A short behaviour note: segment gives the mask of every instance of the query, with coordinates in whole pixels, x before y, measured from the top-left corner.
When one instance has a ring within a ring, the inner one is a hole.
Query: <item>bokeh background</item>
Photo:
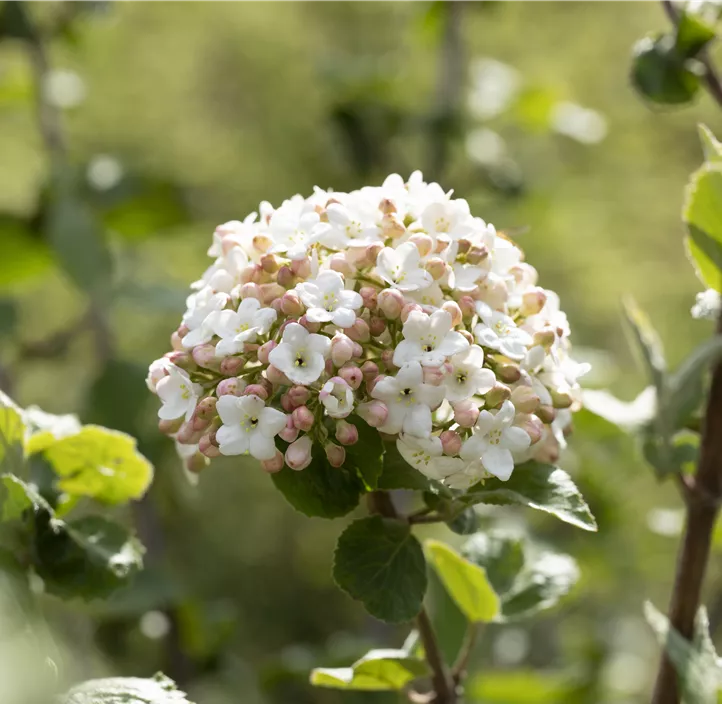
[[[86,3],[30,3],[26,8],[44,40],[46,68],[21,38],[22,27],[6,22],[0,35],[0,385],[21,403],[132,432],[156,467],[156,484],[131,517],[148,548],[145,570],[133,587],[106,603],[66,603],[40,598],[58,649],[58,676],[62,682],[106,674],[147,676],[162,668],[201,704],[384,702],[395,698],[314,690],[305,683],[311,666],[348,664],[370,646],[399,646],[407,632],[377,623],[331,584],[332,547],[345,522],[305,518],[291,508],[260,469],[238,460],[217,462],[192,487],[181,470],[170,442],[156,432],[156,403],[142,382],[149,362],[163,353],[182,313],[187,287],[207,266],[206,252],[214,226],[318,185],[346,190],[418,169],[469,200],[474,213],[512,233],[568,313],[578,354],[596,366],[588,382],[630,400],[645,386],[622,334],[620,300],[631,293],[653,318],[673,366],[712,330],[688,315],[699,285],[683,253],[680,213],[687,176],[701,161],[696,122],[721,132],[720,115],[706,98],[686,110],[653,111],[634,94],[628,79],[631,46],[645,32],[666,27],[657,3],[394,3]],[[644,702],[657,661],[657,648],[641,614],[644,598],[666,607],[682,513],[672,487],[658,484],[639,458],[634,443],[603,422],[584,414],[562,463],[580,485],[599,521],[599,534],[584,534],[543,515],[489,509],[481,516],[487,525],[511,525],[577,557],[582,580],[558,608],[529,623],[487,629],[476,654],[468,700],[488,704]],[[448,652],[460,634],[460,616],[435,588],[434,614]],[[715,555],[706,596],[715,637],[722,633],[722,571]],[[62,124],[63,150],[42,135],[37,97]],[[60,225],[48,226],[48,213],[67,197]]]

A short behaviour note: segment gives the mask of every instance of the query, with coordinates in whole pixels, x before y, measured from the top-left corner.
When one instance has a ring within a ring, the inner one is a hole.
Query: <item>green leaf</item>
[[[357,443],[346,447],[346,458],[345,467],[358,473],[364,483],[365,488],[370,491],[376,489],[383,467],[383,460],[384,446],[378,431],[370,426],[358,416],[352,415],[345,420],[357,428],[359,438]]]
[[[353,598],[362,601],[368,612],[385,622],[401,622],[410,620],[420,611],[427,584],[426,566],[422,549],[407,523],[394,519],[373,516],[353,522],[341,535],[336,548],[333,573],[336,583]]]
[[[424,544],[430,562],[435,569],[446,589],[470,622],[478,623],[494,621],[500,610],[499,598],[490,584],[484,569],[464,558],[447,545],[435,540],[429,540]]]
[[[428,675],[428,668],[425,662],[418,658],[412,657],[404,650],[380,649],[371,651],[348,668],[317,668],[312,671],[309,682],[316,686],[355,690],[378,691],[389,690],[398,691],[414,680]]]
[[[699,72],[695,64],[679,55],[675,45],[675,38],[667,34],[646,37],[638,41],[633,50],[631,78],[634,86],[642,96],[655,103],[669,105],[688,103],[694,98],[700,87]]]
[[[528,670],[518,670],[504,671],[486,670],[480,674],[472,676],[466,684],[465,689],[471,701],[486,704],[547,704],[567,702],[571,687],[568,677],[560,673]]]
[[[41,452],[58,440],[79,433],[82,427],[78,417],[72,414],[58,415],[48,413],[35,406],[24,409],[24,419],[26,423],[28,437],[26,437],[25,448],[27,454],[31,455]]]
[[[395,442],[387,442],[383,457],[383,470],[378,482],[378,488],[384,490],[403,489],[427,491],[431,485],[429,480],[420,472],[405,461],[398,451]]]
[[[704,164],[692,177],[686,189],[683,218],[687,227],[688,236],[686,242],[688,253],[700,279],[708,287],[720,291],[722,284],[722,163]]]
[[[721,672],[718,664],[717,655],[709,633],[709,624],[705,607],[700,607],[695,619],[693,639],[691,643],[672,627],[667,617],[656,609],[650,602],[645,602],[644,609],[646,618],[675,668],[679,677],[680,687],[685,704],[715,704],[717,700],[717,691],[722,683]]]
[[[704,377],[710,366],[718,361],[722,356],[722,334],[702,343],[682,362],[677,370],[669,378],[666,404],[659,410],[668,417],[667,428],[678,429],[700,406],[705,395],[704,390]]]
[[[52,466],[59,478],[58,487],[69,495],[86,496],[105,503],[118,504],[142,497],[152,481],[153,467],[137,450],[135,439],[128,435],[98,426],[87,425],[77,433],[63,438],[49,445],[44,451],[44,457]]]
[[[37,514],[35,524],[33,564],[38,575],[44,580],[47,590],[61,597],[103,598],[126,583],[142,566],[142,545],[121,526],[98,516],[88,516],[67,523],[53,517],[50,513],[44,511]]]
[[[0,288],[6,288],[26,279],[41,275],[52,263],[52,258],[46,244],[33,232],[29,223],[18,217],[7,214],[0,214]],[[6,6],[16,4],[8,2]]]
[[[445,523],[451,531],[459,535],[470,535],[476,533],[479,528],[479,519],[477,514],[473,507],[469,507],[459,513],[453,518]]]
[[[694,57],[711,41],[717,36],[714,27],[699,16],[685,11],[683,11],[678,19],[675,47],[678,54],[686,58]]]
[[[28,509],[33,508],[37,510],[50,510],[50,507],[34,487],[11,474],[2,474],[0,478],[0,522],[16,520]]]
[[[722,162],[722,144],[715,137],[711,130],[705,124],[698,124],[698,131],[704,155],[705,161],[712,163],[718,163]]]
[[[90,680],[78,685],[69,691],[61,700],[60,704],[192,704],[171,679],[158,672],[153,678],[146,679],[136,678],[114,678]]]
[[[648,317],[630,296],[624,299],[623,310],[633,344],[633,349],[639,356],[643,367],[657,390],[658,396],[662,395],[665,383],[666,367],[662,344]]]
[[[467,494],[456,499],[463,505],[472,505],[480,503],[498,505],[519,504],[549,513],[566,522],[585,530],[597,531],[596,522],[581,494],[569,475],[558,467],[533,461],[516,466],[509,480],[504,482],[494,477],[471,488]]]
[[[521,539],[503,531],[495,531],[488,534],[477,534],[464,544],[463,553],[467,559],[485,569],[488,579],[502,602],[498,621],[509,621],[527,617],[556,604],[558,600],[568,592],[578,579],[579,572],[575,562],[569,555],[541,552],[532,557],[527,556]]]
[[[55,175],[52,182],[45,223],[47,240],[55,252],[58,260],[72,281],[83,291],[102,300],[107,299],[112,284],[113,266],[112,257],[105,241],[104,233],[100,224],[90,208],[79,196],[74,176],[68,172],[62,171]]]
[[[4,471],[12,471],[17,474],[21,474],[24,464],[24,445],[25,425],[22,411],[7,395],[0,391],[0,469]]]
[[[27,10],[24,4],[20,2],[5,2],[0,9],[0,38],[10,38],[26,40],[31,39],[33,35],[32,27],[29,19],[27,15]]]
[[[295,471],[286,466],[281,471],[271,475],[273,483],[295,509],[310,517],[335,518],[346,515],[357,506],[363,489],[360,479],[343,468],[334,468],[327,461],[324,453],[314,446],[313,450],[314,454],[311,464],[301,471]]]
[[[8,298],[0,299],[0,339],[10,339],[14,333],[18,322],[18,309],[15,301]]]

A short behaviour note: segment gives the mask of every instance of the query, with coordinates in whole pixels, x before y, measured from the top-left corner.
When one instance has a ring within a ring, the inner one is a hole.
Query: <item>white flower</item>
[[[345,199],[347,203],[332,203],[326,207],[326,213],[328,220],[328,228],[320,233],[317,240],[324,245],[333,249],[344,249],[349,246],[363,246],[379,241],[379,234],[380,230],[377,224],[381,216],[378,206],[380,199],[374,204],[354,194],[350,194]]]
[[[696,302],[691,311],[692,317],[696,319],[704,319],[713,320],[717,318],[722,307],[722,301],[719,293],[713,289],[709,289],[696,295]]]
[[[146,384],[149,390],[155,393],[157,383],[167,375],[169,368],[174,366],[167,357],[162,357],[150,363],[146,380]]]
[[[402,434],[397,440],[397,448],[405,461],[417,469],[426,476],[434,480],[446,482],[451,476],[463,472],[467,464],[464,460],[453,457],[444,456],[441,441],[438,437],[433,436],[427,437],[417,437],[406,434]]]
[[[498,350],[503,354],[513,360],[521,360],[526,356],[527,348],[532,342],[531,335],[517,327],[512,318],[498,311],[494,311],[486,304],[482,302],[477,302],[477,310],[482,322],[475,326],[474,331],[478,343],[483,346]]]
[[[195,409],[199,396],[202,392],[202,387],[198,384],[193,383],[185,371],[174,365],[170,365],[166,370],[168,375],[159,380],[156,386],[156,392],[163,403],[158,412],[158,417],[164,420],[172,420],[183,416],[186,421],[190,419]]]
[[[446,387],[446,398],[453,402],[464,400],[476,394],[485,394],[493,387],[496,380],[495,374],[489,369],[483,368],[484,354],[482,349],[476,345],[471,345],[469,348],[453,355],[449,361],[451,368],[443,380]]]
[[[208,318],[213,314],[223,309],[228,301],[228,294],[214,292],[210,285],[206,287],[188,297],[187,302],[188,309],[183,317],[183,322],[190,331],[182,339],[183,346],[188,349],[207,342],[212,338],[213,334],[212,328],[213,318]]]
[[[443,388],[423,383],[423,373],[421,365],[417,362],[412,362],[403,366],[395,377],[385,377],[374,386],[371,396],[384,402],[388,409],[388,416],[385,424],[378,429],[382,432],[393,434],[403,431],[408,434],[422,437],[430,434],[432,425],[431,410],[440,404],[445,396]]]
[[[309,333],[304,327],[297,323],[290,323],[284,330],[281,343],[270,352],[269,359],[270,363],[280,370],[292,381],[299,384],[307,385],[317,380],[324,370],[325,360],[328,356],[331,342],[329,338],[321,335]]]
[[[306,257],[308,247],[314,240],[315,235],[327,226],[320,224],[320,216],[313,210],[308,210],[297,212],[292,212],[298,210],[294,201],[288,201],[272,214],[270,222],[270,233],[275,243],[272,252],[284,252],[291,260],[300,260]]]
[[[331,322],[338,327],[345,328],[351,327],[356,319],[356,311],[361,307],[363,302],[360,294],[351,290],[345,290],[343,275],[330,269],[321,272],[315,280],[301,283],[297,285],[296,290],[301,300],[307,308],[306,317],[311,322],[320,323]]]
[[[481,411],[471,437],[463,443],[461,457],[470,462],[480,461],[485,470],[504,481],[508,480],[514,468],[514,460],[511,452],[526,450],[530,445],[531,440],[528,434],[522,429],[512,425],[515,415],[515,409],[511,401],[505,401],[499,411],[492,412],[485,410]]]
[[[380,277],[394,288],[404,291],[412,291],[425,288],[432,283],[432,277],[426,270],[420,267],[420,254],[415,244],[411,242],[406,242],[395,249],[386,247],[379,253],[376,264],[376,268]]]
[[[260,302],[254,298],[245,298],[240,304],[237,311],[223,310],[211,317],[210,322],[213,332],[221,338],[216,347],[216,356],[223,357],[242,351],[244,342],[253,342],[258,334],[266,334],[276,319],[278,313],[272,308],[261,308]]]
[[[466,200],[459,199],[457,200],[446,200],[442,202],[432,202],[425,208],[421,217],[421,221],[425,231],[436,240],[438,235],[443,235],[449,240],[457,240],[467,235],[472,231],[469,207]]]
[[[434,309],[441,307],[446,298],[439,284],[436,281],[429,286],[422,290],[406,292],[405,297],[418,303],[424,308],[433,312]]]
[[[202,288],[207,286],[216,292],[230,293],[234,286],[240,283],[241,272],[248,266],[249,261],[246,252],[239,246],[233,246],[225,255],[218,258],[215,263],[208,268],[201,279],[191,284],[192,288]]]
[[[399,344],[394,352],[393,362],[396,366],[400,367],[409,362],[417,361],[426,366],[440,366],[448,357],[469,347],[469,343],[461,334],[452,330],[452,317],[447,311],[438,310],[429,315],[419,311],[412,311],[403,326],[404,339]]]
[[[449,279],[449,285],[454,289],[464,292],[472,291],[477,287],[477,283],[482,276],[486,274],[485,270],[480,267],[456,263],[453,267],[453,272]]]
[[[216,407],[223,424],[216,433],[220,451],[224,455],[250,454],[258,460],[272,460],[276,453],[274,438],[286,425],[286,414],[266,406],[262,399],[254,395],[237,397],[233,395],[225,395],[219,398]]]
[[[339,377],[333,377],[325,383],[319,395],[319,398],[323,404],[328,415],[333,418],[345,418],[353,411],[354,403],[354,397],[352,389],[346,381]]]

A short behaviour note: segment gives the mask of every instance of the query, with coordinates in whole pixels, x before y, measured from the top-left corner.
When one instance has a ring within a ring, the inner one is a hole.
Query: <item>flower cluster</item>
[[[193,287],[181,325],[171,338],[173,350],[151,365],[147,385],[162,400],[160,430],[174,437],[190,469],[197,470],[217,455],[251,454],[270,472],[308,467],[315,447],[334,468],[345,465],[346,447],[357,442],[360,421],[396,443],[401,457],[424,474],[461,490],[490,475],[507,480],[516,464],[533,458],[551,462],[558,453],[579,398],[578,379],[588,367],[569,358],[569,326],[555,293],[537,286],[537,273],[510,239],[470,212],[469,205],[415,172],[406,183],[399,175],[389,176],[382,185],[345,193],[317,189],[309,198],[295,196],[276,208],[263,201],[257,214],[218,226],[208,253],[215,260]]]

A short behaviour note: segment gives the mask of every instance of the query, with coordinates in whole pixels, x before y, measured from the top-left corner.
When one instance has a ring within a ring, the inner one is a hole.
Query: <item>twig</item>
[[[671,625],[685,638],[692,639],[695,616],[699,607],[701,591],[711,548],[712,537],[719,509],[719,501],[722,496],[722,363],[718,363],[714,369],[704,422],[698,467],[693,482],[684,482],[687,508],[684,534],[678,558],[674,586],[668,613]],[[663,653],[651,704],[676,704],[680,701],[677,683],[677,672],[667,656]],[[717,334],[722,334],[722,314],[717,322]]]
[[[702,49],[696,57],[700,62],[704,68],[704,73],[703,77],[706,85],[707,90],[713,99],[722,107],[722,83],[706,49]],[[662,0],[662,5],[665,12],[672,23],[677,27],[679,20],[679,13],[671,0]]]
[[[479,631],[479,624],[474,623],[470,623],[467,628],[464,641],[452,669],[452,675],[454,682],[458,684],[465,676],[467,667],[478,637]]]
[[[417,625],[427,661],[432,673],[432,685],[435,693],[434,704],[456,704],[455,690],[446,665],[441,654],[439,645],[426,609],[423,606],[417,618]],[[370,512],[389,518],[405,519],[399,515],[388,492],[382,491],[375,491],[368,494],[367,502]]]

